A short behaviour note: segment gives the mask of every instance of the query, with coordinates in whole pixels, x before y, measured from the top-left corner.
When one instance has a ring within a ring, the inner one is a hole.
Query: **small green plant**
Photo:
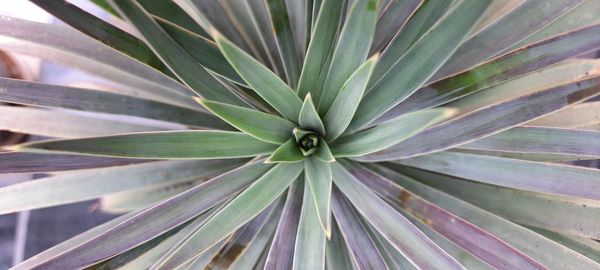
[[[76,29],[1,17],[0,22],[0,48],[38,56],[106,78],[115,83],[103,91],[0,78],[0,101],[30,107],[0,107],[0,127],[51,139],[12,146],[0,158],[0,173],[47,173],[47,178],[0,188],[0,214],[100,198],[102,210],[124,214],[29,259],[13,269],[513,269],[600,269],[600,221],[600,170],[569,165],[565,161],[600,158],[599,102],[583,102],[600,94],[600,60],[572,58],[600,47],[600,0],[535,1],[447,0],[289,0],[156,1],[144,0],[94,1],[137,31],[126,32],[62,0],[30,0]],[[134,121],[73,112],[77,111],[133,116]]]

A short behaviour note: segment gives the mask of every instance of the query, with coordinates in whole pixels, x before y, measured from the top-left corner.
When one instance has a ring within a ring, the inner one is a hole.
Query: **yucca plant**
[[[87,89],[0,78],[0,101],[28,107],[0,107],[0,127],[49,139],[9,147],[0,157],[0,173],[44,173],[46,177],[0,189],[0,214],[101,198],[102,210],[125,214],[30,258],[13,269],[525,269],[600,269],[600,195],[600,170],[570,165],[571,160],[600,159],[600,102],[583,102],[600,94],[600,60],[573,57],[600,48],[600,1],[594,0],[255,0],[93,1],[131,26],[128,33],[63,0],[30,0],[76,29],[3,17],[0,21],[0,48],[45,58],[114,81],[108,88]],[[105,115],[130,115],[127,119]]]

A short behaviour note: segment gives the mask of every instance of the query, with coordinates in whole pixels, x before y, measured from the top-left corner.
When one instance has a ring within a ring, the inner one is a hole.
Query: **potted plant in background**
[[[137,32],[123,31],[64,1],[31,1],[78,30],[4,17],[0,19],[0,35],[12,40],[0,44],[3,48],[40,56],[117,82],[111,92],[0,78],[0,101],[32,106],[30,122],[24,128],[35,134],[41,132],[53,139],[7,147],[11,152],[0,155],[0,173],[46,173],[50,176],[0,189],[0,214],[101,198],[101,209],[124,214],[27,260],[13,269],[200,269],[204,268],[261,269],[597,269],[600,265],[598,215],[600,170],[567,164],[571,161],[600,158],[600,134],[592,128],[598,123],[599,102],[583,103],[600,94],[600,60],[573,58],[600,48],[600,2],[591,0],[539,2],[471,0],[451,1],[324,0],[320,1],[249,0],[245,1],[150,1],[140,0],[94,1],[133,26]],[[173,123],[168,125],[94,117],[74,111],[124,115]],[[40,109],[46,107],[68,109],[58,113]]]

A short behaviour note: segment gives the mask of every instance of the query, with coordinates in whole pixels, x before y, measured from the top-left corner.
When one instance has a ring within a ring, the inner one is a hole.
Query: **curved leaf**
[[[322,161],[314,157],[309,157],[304,160],[305,176],[305,181],[309,188],[320,225],[328,238],[331,238],[331,199],[332,177],[330,164]]]
[[[306,269],[325,270],[325,258],[326,236],[325,232],[320,224],[319,215],[315,206],[316,202],[314,200],[309,183],[305,183],[304,188],[302,206],[300,220],[299,218],[298,231],[296,237],[293,264],[293,269]]]

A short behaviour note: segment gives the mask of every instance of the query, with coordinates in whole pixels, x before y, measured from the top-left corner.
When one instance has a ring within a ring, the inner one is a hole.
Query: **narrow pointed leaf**
[[[600,208],[588,200],[549,195],[535,192],[531,192],[489,185],[441,174],[406,167],[401,169],[403,173],[428,185],[500,216],[518,223],[533,226],[544,228],[558,232],[590,238],[599,239],[600,224],[596,221],[600,216]]]
[[[427,1],[423,1],[423,2],[415,12],[402,30],[396,34],[396,35],[385,48],[381,55],[380,59],[376,66],[372,76],[372,79],[367,90],[391,69],[398,60],[401,59],[402,55],[441,18],[450,7],[452,0]]]
[[[298,162],[303,160],[304,156],[294,138],[292,138],[277,148],[269,157],[266,161],[268,163],[280,163],[278,162],[291,163]]]
[[[451,152],[441,152],[433,154],[399,161],[397,163],[454,176],[490,184],[524,190],[594,200],[600,200],[600,184],[597,180],[600,176],[600,170],[595,169],[558,164],[535,162],[522,160],[483,156]]]
[[[575,252],[515,223],[509,221],[466,202],[404,176],[396,172],[378,170],[377,172],[383,175],[425,199],[443,208],[485,230],[539,262],[543,265],[568,269],[577,269],[581,267],[594,269],[600,266],[600,265],[580,255]],[[393,170],[401,169],[394,167]]]
[[[302,195],[303,185],[301,180],[297,179],[296,182],[291,184],[288,190],[286,202],[279,222],[269,250],[264,269],[266,270],[287,269],[292,269],[293,265],[293,257],[297,231],[299,222],[302,204]]]
[[[409,221],[380,198],[367,187],[340,165],[336,163],[332,166],[333,172],[333,179],[335,184],[364,218],[368,222],[380,232],[391,244],[414,264],[417,268],[436,269],[463,269],[463,267],[428,238],[421,232]]]
[[[313,17],[316,21],[315,29],[312,33],[306,54],[298,86],[298,96],[303,97],[310,92],[317,96],[321,96],[317,92],[323,91],[324,82],[327,76],[327,72],[329,68],[329,63],[335,41],[336,34],[340,21],[342,11],[343,1],[333,0],[325,0],[320,7],[318,3],[314,3],[313,9],[317,11],[318,16]]]
[[[319,149],[314,153],[315,157],[324,162],[332,162],[336,161],[326,141],[321,141],[319,145]]]
[[[575,81],[561,81],[559,85],[554,84],[547,85],[543,80],[541,87],[511,89],[525,93],[513,93],[509,90],[504,92],[488,91],[470,99],[461,99],[462,105],[456,104],[464,114],[451,120],[422,132],[418,138],[409,139],[385,150],[363,157],[362,160],[388,160],[425,154],[452,148],[510,128],[561,109],[568,106],[573,105],[600,94],[598,74],[600,70],[583,68],[588,75],[581,74]],[[456,136],[448,137],[448,134],[459,134]],[[504,100],[503,95],[510,96]],[[546,80],[551,83],[552,78]],[[474,104],[488,104],[482,106]]]
[[[456,4],[449,13],[441,19],[397,61],[393,68],[369,89],[358,109],[349,129],[354,131],[359,129],[408,97],[424,84],[441,67],[457,48],[482,13],[491,1],[487,0],[465,0]]]
[[[51,153],[67,153],[74,154],[151,159],[202,159],[248,157],[270,153],[278,146],[262,142],[242,133],[219,131],[167,131],[163,132],[137,133],[101,137],[67,140],[45,141],[19,145],[15,148],[23,151]]]
[[[491,87],[520,76],[532,71],[546,67],[563,60],[595,49],[600,48],[600,24],[547,39],[491,60],[469,70],[426,86],[416,92],[403,102],[399,104],[382,116],[378,121],[389,119],[407,112],[434,107],[460,98],[475,92]]]
[[[596,158],[600,158],[600,132],[570,129],[539,127],[517,127],[483,139],[461,146],[463,149],[486,150],[523,153],[564,154],[580,156],[589,156],[590,159]]]
[[[99,118],[69,113],[63,111],[11,106],[0,106],[0,130],[5,130],[15,132],[49,137],[62,138],[89,137],[123,133],[155,131],[166,130],[167,128],[148,125],[143,125]]]
[[[87,89],[75,88],[10,79],[0,78],[0,88],[4,91],[0,91],[0,101],[32,106],[38,106],[60,108],[96,112],[136,116],[185,124],[195,126],[207,127],[219,129],[230,129],[219,119],[205,112],[189,109],[147,99],[138,98],[119,94]],[[102,106],[97,102],[102,100]]]
[[[351,206],[339,191],[336,189],[332,197],[332,211],[340,228],[340,230],[355,261],[359,269],[389,269],[378,249],[369,235],[365,227],[361,223],[361,219],[358,214]]]
[[[454,114],[456,110],[450,109],[432,109],[429,110],[414,112],[377,126],[373,128],[340,138],[332,144],[332,151],[335,157],[349,157],[366,155],[384,149],[408,139],[428,128],[448,118]]]
[[[215,178],[205,183],[139,212],[135,212],[131,215],[126,215],[93,232],[85,242],[66,250],[62,249],[54,251],[47,256],[36,256],[14,268],[18,270],[29,269],[74,269],[83,268],[126,251],[148,241],[157,236],[188,221],[209,209],[232,194],[251,183],[271,167],[260,162],[244,166]]]
[[[579,253],[593,260],[598,263],[600,263],[600,243],[593,239],[563,234],[561,234],[554,232],[538,228],[530,227],[534,231],[547,237]]]
[[[283,202],[277,202],[274,209],[268,219],[249,244],[245,251],[239,256],[237,258],[229,268],[233,270],[246,270],[248,265],[256,265],[259,261],[261,256],[268,248],[277,227],[279,218],[283,207]]]
[[[168,70],[160,60],[156,57],[152,51],[143,41],[132,35],[106,22],[78,7],[66,1],[56,1],[32,0],[31,2],[73,27],[87,35],[127,55],[162,71]]]
[[[286,75],[287,81],[292,88],[296,88],[297,83],[299,78],[301,69],[296,46],[293,33],[290,25],[290,21],[285,0],[266,0],[265,2],[268,8],[268,14],[272,21],[272,28],[277,42],[277,46]]]
[[[593,102],[588,102],[574,105],[541,118],[535,119],[527,123],[527,125],[536,126],[553,127],[566,128],[581,129],[587,126],[600,125],[600,102],[597,101]]]
[[[206,38],[195,34],[179,27],[167,21],[158,18],[154,18],[160,25],[170,36],[175,41],[191,56],[203,66],[221,76],[233,82],[242,85],[246,84],[226,60],[213,41],[209,40]]]
[[[114,2],[126,17],[142,34],[152,49],[167,66],[183,81],[192,89],[202,97],[206,99],[240,105],[245,104],[227,88],[222,83],[217,80],[174,40],[168,34],[136,0],[122,0]]]
[[[338,227],[336,220],[334,218],[332,226],[332,234],[331,239],[327,243],[326,248],[325,261],[327,269],[336,270],[340,270],[353,269],[353,263],[351,260],[349,251],[347,250],[347,246],[341,233]]]
[[[378,57],[377,55],[372,57],[359,67],[350,77],[345,83],[340,92],[333,102],[323,119],[324,124],[326,128],[326,135],[328,140],[332,141],[338,138],[346,129],[350,123],[358,106],[370,78]]]
[[[321,119],[316,109],[311,96],[309,92],[306,97],[303,103],[298,119],[298,123],[303,129],[307,129],[319,132],[323,137],[325,134],[325,128]]]
[[[594,14],[600,7],[600,2],[591,0],[584,0],[584,2],[579,5],[544,27],[544,28],[531,35],[527,38],[516,44],[510,49],[506,51],[511,51],[515,49],[556,35],[570,32],[576,29],[585,28],[590,26],[600,24],[600,18]]]
[[[34,173],[53,172],[74,170],[100,168],[126,165],[153,161],[151,160],[116,158],[99,157],[87,156],[81,156],[54,154],[21,153],[17,152],[9,152],[7,153],[0,153],[0,173]]]
[[[322,161],[314,157],[309,157],[304,160],[305,172],[305,180],[313,197],[312,201],[315,203],[314,205],[319,222],[327,237],[330,238],[331,234],[331,200],[332,180],[332,176],[330,164]]]
[[[135,94],[145,97],[185,104],[181,99],[186,99],[190,92],[188,88],[171,78],[138,61],[125,56],[119,52],[96,41],[68,27],[40,23],[2,16],[0,20],[0,36],[7,37],[0,40],[0,48],[41,58],[85,71],[121,84],[128,87],[116,87],[120,91],[130,94]],[[46,35],[31,35],[31,33],[46,33]]]
[[[219,34],[214,34],[214,38],[226,58],[239,74],[251,87],[257,93],[283,116],[289,120],[296,121],[303,103],[284,82],[263,65],[244,52],[228,40]]]
[[[530,1],[526,1],[514,9],[514,10],[490,25],[464,42],[444,67],[436,74],[435,78],[440,78],[454,73],[459,72],[486,60],[500,53],[516,43],[539,30],[544,26],[552,22],[562,15],[581,4],[585,0],[572,0],[568,1],[549,2],[545,5],[541,6],[537,3]]]
[[[378,174],[355,165],[350,169],[352,174],[389,201],[396,207],[403,209],[407,213],[424,222],[425,224],[476,257],[494,267],[499,268],[540,269],[546,269],[544,266],[487,232],[465,220],[460,218],[405,189]]]
[[[383,10],[382,10],[377,22],[376,29],[373,40],[373,44],[370,51],[373,53],[383,50],[397,33],[405,30],[404,27],[407,22],[411,17],[419,6],[423,5],[425,1],[421,0],[407,0],[405,1],[390,1],[391,3]]]
[[[166,258],[158,269],[173,269],[193,259],[197,253],[207,249],[230,234],[249,220],[257,215],[275,200],[296,178],[302,171],[302,164],[279,164],[274,167],[257,180],[221,210],[193,235],[183,243],[172,253],[170,257]],[[195,248],[192,249],[183,248],[188,246]]]
[[[295,249],[293,263],[293,269],[306,269],[325,270],[325,258],[326,236],[325,232],[320,224],[319,218],[315,204],[314,198],[308,183],[304,183],[304,188],[301,214],[299,222],[297,235],[295,245]]]
[[[163,1],[159,2],[152,0],[138,0],[139,3],[150,13],[155,17],[164,19],[168,20],[179,27],[195,33],[204,37],[208,37],[208,34],[191,18],[177,5],[170,1]]]
[[[323,89],[321,96],[315,95],[315,102],[320,113],[325,114],[341,90],[343,85],[354,71],[367,59],[368,54],[373,38],[377,19],[379,0],[358,0],[353,2],[335,46],[326,80]]]
[[[285,143],[292,136],[292,132],[295,127],[294,123],[282,118],[255,110],[228,104],[197,99],[199,103],[219,117],[241,131],[262,141],[273,143]]]
[[[223,172],[240,164],[240,160],[226,161],[200,161],[154,162],[134,165],[83,171],[42,178],[38,180],[8,186],[0,189],[0,214],[8,213],[71,203],[93,199],[107,194],[142,187],[149,185],[189,178],[213,177],[218,173]],[[172,171],[168,174],[160,175],[162,171]],[[20,194],[31,194],[25,198]],[[127,181],[121,180],[127,177]]]

